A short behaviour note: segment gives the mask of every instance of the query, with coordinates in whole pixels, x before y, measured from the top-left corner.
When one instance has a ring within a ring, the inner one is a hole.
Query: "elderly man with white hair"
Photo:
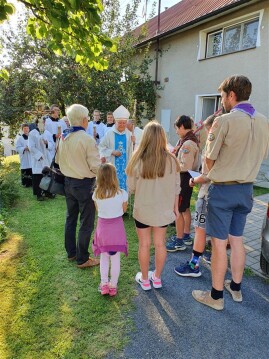
[[[67,109],[67,116],[70,122],[70,127],[64,131],[59,143],[56,160],[60,167],[61,172],[65,175],[65,186],[67,213],[65,227],[65,247],[69,261],[76,260],[79,268],[91,267],[98,264],[100,260],[89,257],[89,248],[90,238],[94,227],[95,211],[95,207],[92,198],[92,194],[97,171],[101,163],[95,141],[86,131],[88,124],[88,109],[80,104],[74,104]],[[79,214],[80,214],[80,227],[76,244],[76,227]]]
[[[115,124],[105,135],[102,139],[99,145],[99,150],[102,163],[109,162],[115,165],[120,188],[127,190],[125,169],[133,151],[133,145],[135,142],[135,138],[132,134],[127,128],[127,121],[130,115],[129,111],[123,106],[121,104],[113,113],[113,115],[115,120]]]

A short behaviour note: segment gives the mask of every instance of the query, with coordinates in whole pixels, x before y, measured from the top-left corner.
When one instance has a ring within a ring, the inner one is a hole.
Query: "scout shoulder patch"
[[[208,139],[209,141],[213,141],[215,139],[215,135],[214,134],[210,132],[208,135]]]
[[[183,146],[181,151],[183,152],[181,153],[188,154],[190,152],[190,148],[186,146]]]

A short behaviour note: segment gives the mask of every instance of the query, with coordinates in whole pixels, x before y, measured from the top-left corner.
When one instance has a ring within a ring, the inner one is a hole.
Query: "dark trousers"
[[[21,182],[23,186],[28,187],[32,186],[32,169],[30,168],[26,168],[28,169],[21,169]]]
[[[32,177],[33,193],[35,195],[39,197],[42,195],[42,191],[40,187],[39,186],[40,183],[42,178],[43,178],[43,175],[41,174],[33,174]]]
[[[92,232],[94,228],[95,212],[95,207],[93,199],[92,201],[93,187],[95,183],[95,178],[91,178],[78,179],[67,177],[65,179],[65,187],[67,211],[65,227],[65,248],[69,259],[76,256],[78,265],[84,263],[89,259],[89,245]],[[80,215],[80,224],[77,242],[76,239],[76,230],[79,213]]]

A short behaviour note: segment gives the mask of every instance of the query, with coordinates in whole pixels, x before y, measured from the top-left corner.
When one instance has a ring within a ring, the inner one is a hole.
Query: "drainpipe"
[[[160,84],[160,81],[158,81],[158,71],[159,53],[160,49],[159,45],[160,41],[158,36],[156,46],[156,59],[155,76],[155,86],[157,87],[158,84]],[[159,0],[158,3],[158,20],[157,31],[157,35],[159,35],[160,31],[160,20],[161,0]]]

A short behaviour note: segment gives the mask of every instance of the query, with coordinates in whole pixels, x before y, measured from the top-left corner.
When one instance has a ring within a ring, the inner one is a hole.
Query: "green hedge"
[[[8,230],[6,220],[7,214],[10,208],[15,205],[16,202],[19,197],[20,175],[18,156],[11,156],[6,158],[0,157],[0,243],[7,238]]]

